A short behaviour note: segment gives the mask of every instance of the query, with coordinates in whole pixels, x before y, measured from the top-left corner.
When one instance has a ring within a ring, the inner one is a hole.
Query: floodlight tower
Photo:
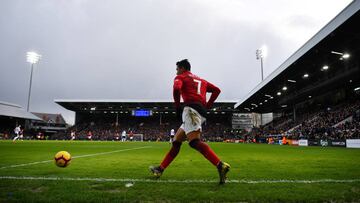
[[[260,60],[261,64],[261,80],[262,82],[264,78],[263,75],[263,58],[266,58],[267,54],[267,47],[268,46],[264,45],[262,47],[256,50],[256,59],[259,60]]]
[[[264,45],[262,47],[256,50],[256,59],[259,60],[260,60],[261,64],[261,82],[262,82],[264,78],[263,73],[263,58],[266,58],[267,54],[267,47],[268,46]],[[260,114],[260,127],[262,124],[262,114]]]
[[[31,93],[32,82],[32,78],[33,72],[34,64],[38,63],[41,57],[41,55],[40,55],[35,52],[27,52],[27,63],[28,61],[31,65],[31,69],[30,82],[28,95],[27,106],[27,112],[29,112],[30,99]]]

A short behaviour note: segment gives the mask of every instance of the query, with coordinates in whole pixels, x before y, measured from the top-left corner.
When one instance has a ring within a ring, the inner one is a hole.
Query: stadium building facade
[[[66,130],[68,126],[65,121],[62,115],[61,114],[41,113],[32,112],[32,114],[36,115],[38,117],[42,119],[40,120],[35,120],[31,122],[30,127],[32,129],[36,131],[42,131],[47,134],[52,134]]]

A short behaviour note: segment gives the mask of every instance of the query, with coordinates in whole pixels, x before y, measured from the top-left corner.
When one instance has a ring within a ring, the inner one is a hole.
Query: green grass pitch
[[[0,141],[0,202],[138,202],[142,201],[159,202],[196,202],[201,201],[212,202],[329,202],[360,201],[360,149],[281,146],[258,144],[208,143],[221,159],[231,164],[232,168],[228,175],[230,182],[222,186],[217,185],[218,177],[216,169],[199,153],[184,143],[178,156],[165,172],[158,182],[152,178],[148,170],[149,165],[159,164],[170,147],[169,143],[140,142],[124,143],[119,142],[79,141],[19,141],[15,143],[8,141]],[[52,160],[55,153],[62,150],[67,150],[74,158],[67,168],[56,167]],[[125,187],[129,183],[133,183],[131,187]],[[298,180],[307,180],[302,182]]]

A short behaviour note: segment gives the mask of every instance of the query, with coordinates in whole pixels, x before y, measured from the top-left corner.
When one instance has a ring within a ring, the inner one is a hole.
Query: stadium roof
[[[235,106],[239,111],[248,112],[256,112],[263,113],[280,111],[284,108],[288,108],[298,103],[338,88],[344,87],[353,88],[360,86],[360,79],[359,62],[360,56],[359,52],[360,44],[360,33],[359,29],[360,21],[360,1],[354,1],[341,12],[299,49],[241,100]],[[350,54],[349,59],[345,54]]]
[[[41,120],[40,118],[36,116],[29,112],[25,111],[22,107],[18,105],[0,101],[0,116],[4,116],[20,118],[25,119],[37,120]]]
[[[60,105],[69,110],[77,112],[86,111],[93,110],[91,109],[98,110],[118,110],[139,109],[155,109],[159,111],[170,111],[174,110],[174,104],[172,100],[126,100],[128,99],[122,100],[74,100],[58,99],[54,101]],[[219,101],[215,103],[213,107],[217,111],[232,111],[236,101],[232,101],[228,100],[229,101]]]

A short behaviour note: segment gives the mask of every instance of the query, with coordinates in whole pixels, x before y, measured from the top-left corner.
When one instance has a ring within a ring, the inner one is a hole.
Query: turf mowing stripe
[[[129,182],[152,183],[217,183],[217,180],[171,180],[139,179],[134,179],[128,178],[120,179],[98,178],[81,178],[51,177],[39,177],[17,176],[0,176],[0,179],[15,180],[39,180],[62,181],[83,181],[106,182]],[[303,184],[326,183],[349,183],[360,182],[360,179],[336,180],[338,179],[321,179],[317,180],[228,180],[227,183],[258,184],[262,184],[266,183],[270,184],[275,183],[298,183]]]
[[[138,149],[149,148],[152,146],[143,146],[145,147],[141,147],[126,149],[118,150],[107,152],[103,152],[99,153],[91,154],[76,156],[72,157],[72,159],[79,158],[95,156],[109,154],[120,152],[127,151],[136,150]],[[41,161],[28,163],[22,164],[13,165],[1,167],[0,168],[1,169],[13,168],[18,167],[34,165],[44,163],[52,162],[55,160],[44,160],[46,161]]]

